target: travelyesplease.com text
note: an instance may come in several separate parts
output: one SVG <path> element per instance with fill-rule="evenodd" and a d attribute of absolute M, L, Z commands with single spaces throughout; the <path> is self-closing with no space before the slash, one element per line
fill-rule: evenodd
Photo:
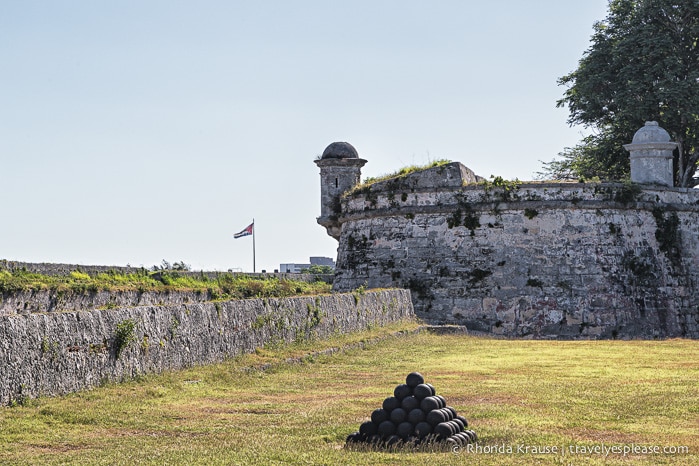
<path fill-rule="evenodd" d="M 452 450 L 455 454 L 462 454 L 506 455 L 522 454 L 541 455 L 557 455 L 564 456 L 568 455 L 607 456 L 613 455 L 626 456 L 651 455 L 674 455 L 689 454 L 689 446 L 667 446 L 655 445 L 621 444 L 563 445 L 528 445 L 524 444 L 514 445 L 499 444 L 495 445 L 483 445 L 475 443 L 462 446 L 454 446 Z"/>

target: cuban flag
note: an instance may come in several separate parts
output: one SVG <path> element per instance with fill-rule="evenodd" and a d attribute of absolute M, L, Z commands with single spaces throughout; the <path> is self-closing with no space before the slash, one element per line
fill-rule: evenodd
<path fill-rule="evenodd" d="M 234 238 L 240 238 L 246 236 L 252 235 L 253 231 L 254 223 L 251 224 L 241 231 L 235 234 L 234 233 Z"/>

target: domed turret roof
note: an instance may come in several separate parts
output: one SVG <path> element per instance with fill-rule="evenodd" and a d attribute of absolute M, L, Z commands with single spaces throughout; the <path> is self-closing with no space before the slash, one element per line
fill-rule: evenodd
<path fill-rule="evenodd" d="M 639 129 L 633 136 L 632 144 L 662 143 L 670 142 L 670 134 L 664 129 L 655 121 L 650 121 L 645 123 L 645 126 Z"/>
<path fill-rule="evenodd" d="M 346 142 L 333 142 L 325 149 L 320 159 L 351 159 L 349 158 L 358 159 L 359 157 L 358 153 L 352 145 Z"/>

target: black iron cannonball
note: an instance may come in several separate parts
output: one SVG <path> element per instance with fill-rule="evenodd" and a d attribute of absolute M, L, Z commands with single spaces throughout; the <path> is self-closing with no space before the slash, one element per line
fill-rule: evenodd
<path fill-rule="evenodd" d="M 444 412 L 445 416 L 447 421 L 454 419 L 454 412 L 451 410 L 447 408 L 441 408 L 441 411 Z"/>
<path fill-rule="evenodd" d="M 448 410 L 452 413 L 451 418 L 454 419 L 458 414 L 454 407 L 448 406 L 447 406 L 444 408 Z"/>
<path fill-rule="evenodd" d="M 349 444 L 358 443 L 362 441 L 363 437 L 360 432 L 355 432 L 351 434 L 346 438 L 346 443 Z"/>
<path fill-rule="evenodd" d="M 388 419 L 389 419 L 389 412 L 382 408 L 377 408 L 379 409 L 374 410 L 371 415 L 371 420 L 374 424 L 378 425 L 382 422 Z"/>
<path fill-rule="evenodd" d="M 396 424 L 396 425 L 407 420 L 408 413 L 405 410 L 401 408 L 397 408 L 393 410 L 392 410 L 390 414 L 390 420 Z"/>
<path fill-rule="evenodd" d="M 439 409 L 437 409 L 429 412 L 426 416 L 425 420 L 433 426 L 435 426 L 446 421 L 446 417 L 443 411 Z"/>
<path fill-rule="evenodd" d="M 459 432 L 462 432 L 465 428 L 466 427 L 462 421 L 458 418 L 454 418 L 451 422 L 458 424 L 459 428 Z"/>
<path fill-rule="evenodd" d="M 432 433 L 432 427 L 429 423 L 425 422 L 420 422 L 415 426 L 414 430 L 415 434 L 418 438 L 423 439 Z"/>
<path fill-rule="evenodd" d="M 377 427 L 378 425 L 370 421 L 366 421 L 360 425 L 359 431 L 362 435 L 367 437 L 373 435 L 377 433 Z"/>
<path fill-rule="evenodd" d="M 402 408 L 408 412 L 420 406 L 420 401 L 416 397 L 411 395 L 404 398 L 401 402 L 401 408 Z"/>
<path fill-rule="evenodd" d="M 423 399 L 420 406 L 425 413 L 429 413 L 433 410 L 440 409 L 440 401 L 435 397 L 431 396 Z"/>
<path fill-rule="evenodd" d="M 463 430 L 458 422 L 454 420 L 447 421 L 447 423 L 452 427 L 453 433 L 454 434 L 461 432 Z"/>
<path fill-rule="evenodd" d="M 403 445 L 407 446 L 408 447 L 413 447 L 419 444 L 420 443 L 420 439 L 416 435 L 412 435 L 408 437 L 403 441 Z"/>
<path fill-rule="evenodd" d="M 412 395 L 412 388 L 405 384 L 401 384 L 397 386 L 396 387 L 394 391 L 394 395 L 397 399 L 402 400 L 406 397 Z"/>
<path fill-rule="evenodd" d="M 394 446 L 398 444 L 402 441 L 401 437 L 398 435 L 390 435 L 386 440 L 386 446 Z"/>
<path fill-rule="evenodd" d="M 465 429 L 466 428 L 468 427 L 468 422 L 466 418 L 460 415 L 455 416 L 455 419 L 459 419 L 463 424 Z"/>
<path fill-rule="evenodd" d="M 381 437 L 385 439 L 392 435 L 396 434 L 396 425 L 389 420 L 387 420 L 378 425 L 378 433 Z"/>
<path fill-rule="evenodd" d="M 411 435 L 413 434 L 414 426 L 409 422 L 403 422 L 399 424 L 398 425 L 396 431 L 397 435 L 403 439 L 405 439 Z"/>
<path fill-rule="evenodd" d="M 471 439 L 472 443 L 476 443 L 478 440 L 478 438 L 474 430 L 465 430 L 464 433 L 468 435 Z"/>
<path fill-rule="evenodd" d="M 411 372 L 406 378 L 406 383 L 409 387 L 414 388 L 418 385 L 424 383 L 424 378 L 420 373 L 416 372 Z"/>
<path fill-rule="evenodd" d="M 412 423 L 413 425 L 417 425 L 418 423 L 426 420 L 426 414 L 419 407 L 412 410 L 408 413 L 408 421 Z"/>
<path fill-rule="evenodd" d="M 444 439 L 448 438 L 454 433 L 452 430 L 451 426 L 450 426 L 446 423 L 441 423 L 434 427 L 434 433 L 437 434 L 440 439 Z"/>
<path fill-rule="evenodd" d="M 428 383 L 424 384 L 426 385 L 430 388 L 431 394 L 428 396 L 435 396 L 436 394 L 436 390 L 434 386 Z"/>
<path fill-rule="evenodd" d="M 413 390 L 413 394 L 417 399 L 421 400 L 427 397 L 432 396 L 432 391 L 428 385 L 426 384 L 418 384 Z"/>
<path fill-rule="evenodd" d="M 389 412 L 396 408 L 400 407 L 400 400 L 399 400 L 395 397 L 389 397 L 384 400 L 383 405 L 383 409 Z"/>
<path fill-rule="evenodd" d="M 446 400 L 443 396 L 439 395 L 434 395 L 434 397 L 438 399 L 440 402 L 440 408 L 443 408 L 447 406 Z"/>
<path fill-rule="evenodd" d="M 459 442 L 461 446 L 465 446 L 471 443 L 471 440 L 469 436 L 463 432 L 460 432 L 452 436 L 452 438 L 456 438 Z"/>

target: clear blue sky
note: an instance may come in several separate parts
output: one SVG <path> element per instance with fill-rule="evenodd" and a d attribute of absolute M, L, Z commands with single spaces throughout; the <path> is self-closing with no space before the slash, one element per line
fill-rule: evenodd
<path fill-rule="evenodd" d="M 3 201 L 0 217 L 0 259 L 40 262 L 146 266 L 182 260 L 197 269 L 252 271 L 252 239 L 232 237 L 256 218 L 257 269 L 277 269 L 280 263 L 307 262 L 309 256 L 335 256 L 337 244 L 315 221 L 320 212 L 318 169 L 312 160 L 332 141 L 349 141 L 368 162 L 362 175 L 375 176 L 441 158 L 460 161 L 480 175 L 532 180 L 542 163 L 579 140 L 582 129 L 567 127 L 567 110 L 554 107 L 563 92 L 556 79 L 573 70 L 589 44 L 593 23 L 606 17 L 607 0 L 397 1 L 133 0 L 108 1 L 0 0 L 0 169 Z"/>

